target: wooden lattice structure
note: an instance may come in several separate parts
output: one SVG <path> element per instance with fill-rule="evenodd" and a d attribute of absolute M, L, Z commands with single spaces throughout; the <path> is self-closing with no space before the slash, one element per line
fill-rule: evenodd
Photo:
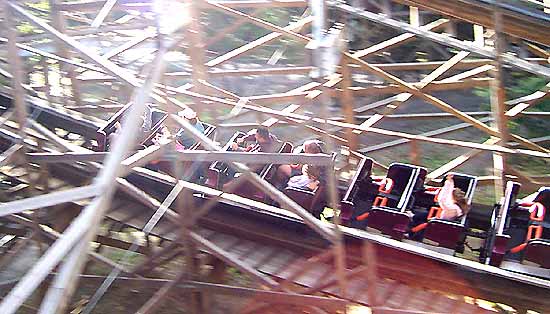
<path fill-rule="evenodd" d="M 103 281 L 82 312 L 90 314 L 113 282 L 140 282 L 158 289 L 147 299 L 140 297 L 137 313 L 154 313 L 167 299 L 185 312 L 212 312 L 212 296 L 231 295 L 245 299 L 238 312 L 299 312 L 334 313 L 348 310 L 350 305 L 368 305 L 374 313 L 489 313 L 473 302 L 465 302 L 463 295 L 508 304 L 520 310 L 547 310 L 549 281 L 503 271 L 416 249 L 412 246 L 347 228 L 321 222 L 246 166 L 250 162 L 333 164 L 332 155 L 224 152 L 218 143 L 197 131 L 175 113 L 189 105 L 225 134 L 262 125 L 276 130 L 290 128 L 297 138 L 323 138 L 331 152 L 344 152 L 335 176 L 329 175 L 328 192 L 333 209 L 338 205 L 338 182 L 355 166 L 354 152 L 370 154 L 408 144 L 412 163 L 421 163 L 420 143 L 440 150 L 461 149 L 426 177 L 432 181 L 484 153 L 492 154 L 493 172 L 479 180 L 493 186 L 498 199 L 508 174 L 530 187 L 544 185 L 548 175 L 528 176 L 508 161 L 511 156 L 548 160 L 547 136 L 528 139 L 510 131 L 507 123 L 519 117 L 547 117 L 550 113 L 529 110 L 548 98 L 550 86 L 517 99 L 505 99 L 505 73 L 512 67 L 536 77 L 550 78 L 550 4 L 547 0 L 512 1 L 496 4 L 485 1 L 356 1 L 172 0 L 2 1 L 2 75 L 7 83 L 2 88 L 4 112 L 0 124 L 2 151 L 0 169 L 7 186 L 0 206 L 1 234 L 10 236 L 11 249 L 0 258 L 0 265 L 7 268 L 29 246 L 39 246 L 40 258 L 20 280 L 3 284 L 0 314 L 23 311 L 29 298 L 37 299 L 35 313 L 64 313 L 74 308 L 71 300 L 81 281 Z M 144 168 L 151 160 L 174 161 L 226 161 L 243 174 L 238 183 L 249 182 L 278 204 L 260 202 L 210 188 Z M 165 126 L 186 129 L 204 149 L 173 154 L 174 139 L 136 151 L 140 116 L 152 107 L 166 112 Z M 474 88 L 491 89 L 491 110 L 466 111 L 434 94 L 468 90 Z M 421 37 L 448 59 L 401 62 L 388 54 Z M 113 261 L 90 247 L 90 242 L 141 254 L 143 261 L 130 269 L 123 261 Z M 122 132 L 109 152 L 99 152 L 97 134 L 125 115 Z M 252 279 L 252 288 L 225 283 L 221 275 L 228 264 Z M 149 273 L 179 256 L 184 264 L 176 274 L 154 279 Z M 410 125 L 453 118 L 461 122 L 412 135 Z M 112 235 L 123 226 L 144 232 L 146 243 L 124 241 Z M 438 109 L 405 114 L 397 111 L 413 98 Z M 367 37 L 359 31 L 375 26 L 399 32 L 394 38 Z M 109 276 L 89 276 L 84 271 L 88 261 L 107 265 L 112 271 Z M 445 136 L 472 127 L 480 132 L 476 140 Z M 352 47 L 353 39 L 362 36 L 378 41 L 367 47 Z M 386 120 L 407 120 L 390 128 L 376 127 Z M 468 28 L 473 40 L 466 40 L 456 25 Z M 400 78 L 412 70 L 426 75 Z M 229 37 L 234 48 L 219 44 Z M 156 248 L 150 238 L 163 239 Z M 397 261 L 405 256 L 407 270 Z M 391 246 L 403 253 L 395 258 Z M 375 165 L 384 170 L 389 166 L 384 162 Z M 260 37 L 241 36 L 246 31 Z"/>

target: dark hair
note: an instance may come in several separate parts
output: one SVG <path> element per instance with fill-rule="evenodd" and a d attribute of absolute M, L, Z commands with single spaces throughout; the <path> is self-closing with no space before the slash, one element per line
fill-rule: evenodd
<path fill-rule="evenodd" d="M 465 215 L 469 212 L 470 208 L 470 207 L 463 191 L 459 188 L 454 188 L 453 192 L 452 193 L 455 203 L 460 207 L 463 213 L 463 215 Z"/>
<path fill-rule="evenodd" d="M 270 133 L 267 127 L 266 127 L 261 126 L 257 128 L 256 133 L 257 134 L 263 138 L 268 139 L 270 138 Z"/>
<path fill-rule="evenodd" d="M 308 164 L 307 167 L 307 174 L 309 178 L 319 179 L 321 174 L 321 170 L 318 166 L 310 164 Z"/>
<path fill-rule="evenodd" d="M 304 153 L 306 149 L 306 147 L 309 147 L 312 152 L 313 150 L 313 153 L 322 153 L 322 149 L 318 141 L 310 140 L 305 142 L 304 143 Z"/>

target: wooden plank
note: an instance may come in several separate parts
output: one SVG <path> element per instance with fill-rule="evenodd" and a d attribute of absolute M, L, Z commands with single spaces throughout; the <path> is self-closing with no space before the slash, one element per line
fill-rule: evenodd
<path fill-rule="evenodd" d="M 494 58 L 495 54 L 494 50 L 484 47 L 480 47 L 474 44 L 455 39 L 447 35 L 439 34 L 414 27 L 406 23 L 395 20 L 382 15 L 370 12 L 341 3 L 331 2 L 329 5 L 341 11 L 349 13 L 352 15 L 364 18 L 377 23 L 400 30 L 416 34 L 416 35 L 447 46 L 455 47 L 461 50 L 469 51 L 490 58 Z M 550 69 L 543 66 L 537 65 L 516 57 L 507 55 L 503 55 L 502 57 L 505 64 L 515 67 L 534 74 L 550 78 Z"/>
<path fill-rule="evenodd" d="M 380 43 L 358 51 L 352 54 L 353 56 L 359 58 L 363 58 L 376 53 L 387 50 L 396 46 L 405 44 L 411 41 L 417 35 L 412 33 L 405 33 Z M 450 22 L 446 19 L 440 19 L 420 27 L 422 29 L 430 31 L 435 31 L 444 27 Z"/>
<path fill-rule="evenodd" d="M 376 74 L 383 78 L 399 85 L 402 90 L 415 96 L 445 111 L 453 114 L 458 118 L 466 122 L 470 123 L 475 127 L 493 136 L 500 136 L 500 132 L 482 123 L 478 120 L 465 114 L 439 99 L 433 96 L 425 94 L 410 84 L 405 82 L 398 78 L 379 69 L 374 67 L 367 63 L 346 53 L 345 55 L 349 58 L 362 66 L 367 71 L 371 73 Z M 550 152 L 549 150 L 526 140 L 516 135 L 511 134 L 512 138 L 530 148 L 546 153 Z"/>
<path fill-rule="evenodd" d="M 0 155 L 0 167 L 2 167 L 11 163 L 14 161 L 14 158 L 17 158 L 22 151 L 23 153 L 23 145 L 19 144 L 15 144 L 5 151 Z"/>
<path fill-rule="evenodd" d="M 117 1 L 118 0 L 107 0 L 96 16 L 91 25 L 94 28 L 98 28 L 102 24 L 104 20 L 111 11 L 115 5 Z"/>
<path fill-rule="evenodd" d="M 449 162 L 442 166 L 436 169 L 427 175 L 427 179 L 432 180 L 436 178 L 440 177 L 461 165 L 481 152 L 480 150 L 473 150 L 462 155 L 455 158 Z M 495 137 L 491 137 L 491 138 L 485 141 L 484 144 L 495 144 L 499 142 L 499 139 Z"/>
<path fill-rule="evenodd" d="M 18 135 L 20 136 L 20 141 L 24 141 L 26 134 L 24 130 L 27 124 L 27 107 L 25 101 L 26 93 L 23 87 L 24 66 L 23 61 L 18 53 L 17 42 L 17 32 L 15 17 L 11 15 L 13 14 L 8 2 L 5 2 L 3 6 L 4 18 L 8 33 L 8 62 L 11 75 L 12 75 L 11 84 L 14 106 L 15 118 L 19 125 Z M 26 148 L 22 147 L 20 148 L 24 150 Z"/>
<path fill-rule="evenodd" d="M 248 52 L 265 44 L 279 38 L 283 36 L 284 32 L 279 32 L 275 31 L 275 32 L 268 34 L 248 43 L 214 59 L 207 62 L 205 66 L 212 67 L 217 66 L 234 58 Z M 305 26 L 311 23 L 314 18 L 310 16 L 305 18 L 304 18 L 299 21 L 291 23 L 287 26 L 281 29 L 289 32 L 293 32 L 300 29 Z M 249 18 L 255 18 L 251 16 Z"/>
<path fill-rule="evenodd" d="M 388 142 L 363 148 L 358 151 L 364 153 L 368 153 L 378 151 L 396 146 L 410 142 L 410 140 L 406 139 L 400 139 Z M 464 129 L 472 126 L 468 123 L 462 123 L 447 127 L 423 133 L 420 135 L 431 137 L 448 133 Z M 485 122 L 492 121 L 492 118 L 487 117 L 479 120 Z"/>
<path fill-rule="evenodd" d="M 312 40 L 308 37 L 286 29 L 260 19 L 253 17 L 249 15 L 220 4 L 215 2 L 206 0 L 203 3 L 219 11 L 240 17 L 247 17 L 250 22 L 271 30 L 275 32 L 280 33 L 306 43 Z"/>
<path fill-rule="evenodd" d="M 62 191 L 58 191 L 23 199 L 0 204 L 0 217 L 36 209 L 43 208 L 63 203 L 76 201 L 96 196 L 101 193 L 101 189 L 97 184 L 87 186 L 74 188 Z"/>
<path fill-rule="evenodd" d="M 268 277 L 260 273 L 256 270 L 248 265 L 243 263 L 214 244 L 196 233 L 191 231 L 190 234 L 191 239 L 199 246 L 202 247 L 220 259 L 229 264 L 235 267 L 249 275 L 256 280 L 263 284 L 272 287 L 276 287 L 277 283 Z"/>
<path fill-rule="evenodd" d="M 54 152 L 56 153 L 27 153 L 26 155 L 29 161 L 30 162 L 41 163 L 64 162 L 74 162 L 78 161 L 85 162 L 102 162 L 106 156 L 107 156 L 108 152 L 96 152 L 76 153 L 74 152 L 60 153 Z"/>

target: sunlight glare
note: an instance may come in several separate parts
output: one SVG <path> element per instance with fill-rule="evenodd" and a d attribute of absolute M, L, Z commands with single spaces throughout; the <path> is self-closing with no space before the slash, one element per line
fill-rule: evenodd
<path fill-rule="evenodd" d="M 190 21 L 189 8 L 188 9 L 189 3 L 182 3 L 181 1 L 173 0 L 154 0 L 153 10 L 158 16 L 160 32 L 163 34 L 170 34 L 176 30 L 180 27 L 186 24 Z"/>

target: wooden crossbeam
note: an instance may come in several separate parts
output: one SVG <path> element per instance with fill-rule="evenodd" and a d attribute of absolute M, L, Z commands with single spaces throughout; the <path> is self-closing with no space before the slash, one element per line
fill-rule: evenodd
<path fill-rule="evenodd" d="M 472 150 L 462 155 L 457 157 L 436 169 L 431 172 L 427 175 L 427 179 L 432 180 L 442 176 L 463 164 L 477 155 L 483 151 L 480 150 Z M 500 139 L 493 137 L 485 141 L 484 144 L 497 144 Z"/>
<path fill-rule="evenodd" d="M 354 57 L 347 53 L 343 54 L 363 67 L 367 71 L 377 75 L 387 80 L 397 84 L 402 90 L 415 96 L 447 112 L 451 113 L 460 119 L 471 124 L 475 127 L 491 135 L 500 137 L 500 133 L 496 130 L 482 123 L 478 120 L 465 114 L 439 99 L 433 96 L 425 94 L 410 84 L 369 64 L 362 60 Z M 511 135 L 512 138 L 530 148 L 543 152 L 548 153 L 550 150 L 544 148 L 520 137 L 516 135 Z"/>
<path fill-rule="evenodd" d="M 207 62 L 206 66 L 212 67 L 217 66 L 234 58 L 241 55 L 249 52 L 254 49 L 283 36 L 283 33 L 275 31 L 275 32 L 268 34 L 235 49 L 227 53 Z M 286 31 L 293 32 L 300 29 L 305 26 L 309 24 L 313 21 L 313 16 L 308 16 L 283 28 Z"/>
<path fill-rule="evenodd" d="M 308 43 L 311 39 L 308 37 L 286 29 L 260 19 L 251 16 L 223 5 L 217 3 L 213 1 L 204 1 L 203 4 L 206 4 L 211 7 L 219 11 L 240 17 L 244 17 L 248 18 L 249 22 L 250 22 L 263 27 L 271 30 L 275 32 L 281 33 L 285 35 L 304 42 Z"/>
<path fill-rule="evenodd" d="M 190 236 L 194 243 L 203 248 L 220 259 L 229 264 L 244 272 L 259 282 L 270 287 L 275 287 L 279 284 L 275 281 L 246 264 L 238 260 L 210 241 L 199 235 L 191 231 Z"/>
<path fill-rule="evenodd" d="M 480 47 L 475 44 L 459 40 L 450 36 L 436 33 L 418 28 L 406 23 L 395 20 L 382 15 L 371 12 L 342 3 L 331 1 L 329 5 L 343 12 L 346 12 L 352 15 L 367 19 L 380 24 L 403 31 L 409 32 L 443 45 L 457 48 L 461 50 L 469 51 L 489 58 L 495 58 L 495 51 L 486 47 Z M 546 67 L 532 63 L 516 57 L 504 54 L 502 57 L 504 63 L 534 74 L 550 78 L 550 69 Z"/>
<path fill-rule="evenodd" d="M 100 10 L 96 17 L 91 24 L 92 27 L 97 28 L 102 24 L 104 20 L 111 11 L 116 3 L 118 1 L 116 0 L 107 0 L 103 6 Z"/>
<path fill-rule="evenodd" d="M 363 148 L 358 151 L 362 153 L 367 153 L 374 152 L 393 147 L 410 142 L 410 140 L 406 139 L 400 139 L 388 142 Z M 468 123 L 462 123 L 456 125 L 423 133 L 420 135 L 431 137 L 448 133 L 464 129 L 472 126 Z M 487 122 L 492 121 L 492 118 L 484 118 L 480 121 Z"/>
<path fill-rule="evenodd" d="M 387 50 L 396 46 L 405 44 L 409 42 L 415 38 L 416 34 L 410 33 L 404 33 L 383 42 L 355 52 L 352 56 L 359 58 L 363 58 L 368 56 L 382 51 Z M 448 19 L 440 19 L 420 27 L 422 29 L 430 31 L 435 31 L 441 29 L 447 25 L 448 25 L 449 21 Z"/>
<path fill-rule="evenodd" d="M 97 185 L 90 185 L 88 186 L 74 188 L 62 191 L 58 191 L 42 195 L 35 196 L 20 200 L 13 201 L 6 203 L 0 204 L 0 217 L 37 209 L 44 208 L 55 205 L 89 198 L 99 195 L 103 190 Z"/>

